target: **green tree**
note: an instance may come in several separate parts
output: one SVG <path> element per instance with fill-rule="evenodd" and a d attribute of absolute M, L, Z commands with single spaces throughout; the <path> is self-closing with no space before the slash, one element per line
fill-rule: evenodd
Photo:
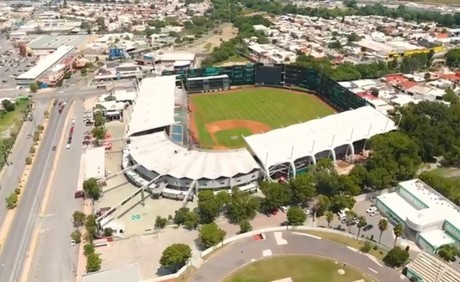
<path fill-rule="evenodd" d="M 226 232 L 217 226 L 217 224 L 213 222 L 214 223 L 206 224 L 202 225 L 199 231 L 199 237 L 204 247 L 207 248 L 214 246 L 223 241 L 224 238 L 226 234 Z"/>
<path fill-rule="evenodd" d="M 4 100 L 2 100 L 2 105 L 4 109 L 8 112 L 14 111 L 15 109 L 15 104 L 10 101 L 11 100 L 6 99 Z"/>
<path fill-rule="evenodd" d="M 357 216 L 356 212 L 355 212 L 351 210 L 345 212 L 346 216 L 346 222 L 348 227 L 348 231 L 350 234 L 350 229 L 352 224 L 353 224 L 354 221 Z"/>
<path fill-rule="evenodd" d="M 451 244 L 445 244 L 447 245 L 443 245 L 437 250 L 437 254 L 444 260 L 448 262 L 452 262 L 456 261 L 456 257 L 460 255 L 460 251 L 457 249 L 455 245 Z"/>
<path fill-rule="evenodd" d="M 378 227 L 380 231 L 379 239 L 379 243 L 380 243 L 383 232 L 387 230 L 388 228 L 388 222 L 385 218 L 381 218 L 383 219 L 380 219 L 378 223 Z"/>
<path fill-rule="evenodd" d="M 17 206 L 18 200 L 18 196 L 15 192 L 11 193 L 10 194 L 7 198 L 6 196 L 6 203 L 7 209 L 13 209 Z"/>
<path fill-rule="evenodd" d="M 184 223 L 185 228 L 189 230 L 193 230 L 197 228 L 199 223 L 199 218 L 198 214 L 194 211 L 190 211 L 186 213 Z"/>
<path fill-rule="evenodd" d="M 95 113 L 94 116 L 94 125 L 97 127 L 104 126 L 106 121 L 106 119 L 103 113 L 99 111 L 100 112 Z"/>
<path fill-rule="evenodd" d="M 270 182 L 261 182 L 260 187 L 261 190 L 265 196 L 265 197 L 262 203 L 262 206 L 265 212 L 270 212 L 279 208 L 282 206 L 286 205 L 290 202 L 291 198 L 289 188 L 287 185 L 279 183 Z"/>
<path fill-rule="evenodd" d="M 326 211 L 325 214 L 325 218 L 328 224 L 328 226 L 326 227 L 330 228 L 330 225 L 331 223 L 334 219 L 334 213 L 330 211 Z"/>
<path fill-rule="evenodd" d="M 300 208 L 295 206 L 291 206 L 288 210 L 287 215 L 287 220 L 289 225 L 294 226 L 298 226 L 303 225 L 306 219 L 306 215 L 304 211 Z"/>
<path fill-rule="evenodd" d="M 173 220 L 174 224 L 182 225 L 185 222 L 187 213 L 191 210 L 190 209 L 185 207 L 183 207 L 178 210 L 175 211 L 175 215 Z"/>
<path fill-rule="evenodd" d="M 252 230 L 252 228 L 251 223 L 247 220 L 242 220 L 239 224 L 240 228 L 240 232 L 239 232 L 240 234 L 248 232 Z"/>
<path fill-rule="evenodd" d="M 86 217 L 86 220 L 85 225 L 87 240 L 91 243 L 92 243 L 97 234 L 97 227 L 96 216 L 92 214 L 91 214 Z"/>
<path fill-rule="evenodd" d="M 30 84 L 29 87 L 32 93 L 33 92 L 37 92 L 39 88 L 37 83 L 35 82 L 34 82 Z"/>
<path fill-rule="evenodd" d="M 359 216 L 358 219 L 357 227 L 358 229 L 357 237 L 358 239 L 362 228 L 366 226 L 367 225 L 367 221 L 365 217 L 363 216 Z"/>
<path fill-rule="evenodd" d="M 113 232 L 113 229 L 109 227 L 105 228 L 104 229 L 104 235 L 105 237 L 109 237 L 112 236 Z"/>
<path fill-rule="evenodd" d="M 155 222 L 154 227 L 157 229 L 161 229 L 165 228 L 165 227 L 167 223 L 167 219 L 165 218 L 163 218 L 159 216 L 157 216 Z"/>
<path fill-rule="evenodd" d="M 330 208 L 331 204 L 331 200 L 327 196 L 323 195 L 318 195 L 318 196 L 314 198 L 313 203 L 312 211 L 317 215 L 315 216 L 321 216 Z"/>
<path fill-rule="evenodd" d="M 448 88 L 442 98 L 443 98 L 443 100 L 452 103 L 450 104 L 455 104 L 455 105 L 459 104 L 459 96 L 450 88 Z"/>
<path fill-rule="evenodd" d="M 393 249 L 389 251 L 383 259 L 383 260 L 388 266 L 393 267 L 399 267 L 403 265 L 409 258 L 409 253 L 405 250 L 399 247 L 394 247 Z"/>
<path fill-rule="evenodd" d="M 239 191 L 236 187 L 232 189 L 232 194 L 228 203 L 226 206 L 226 216 L 231 223 L 238 223 L 243 220 L 247 220 L 255 218 L 256 212 L 260 206 L 259 198 L 254 197 L 247 193 Z"/>
<path fill-rule="evenodd" d="M 84 255 L 87 256 L 90 254 L 94 253 L 95 251 L 95 246 L 93 244 L 89 243 L 88 243 L 84 245 Z"/>
<path fill-rule="evenodd" d="M 204 191 L 200 191 L 198 195 L 198 212 L 200 220 L 200 223 L 204 224 L 208 224 L 212 222 L 219 216 L 221 208 L 215 198 L 214 192 L 210 190 L 206 190 Z"/>
<path fill-rule="evenodd" d="M 71 239 L 75 241 L 75 243 L 79 244 L 80 242 L 81 244 L 81 239 L 82 235 L 80 231 L 78 230 L 76 230 L 71 233 Z"/>
<path fill-rule="evenodd" d="M 83 182 L 83 189 L 86 194 L 90 197 L 95 200 L 98 200 L 100 197 L 102 193 L 102 190 L 98 182 L 95 178 L 89 178 Z"/>
<path fill-rule="evenodd" d="M 394 246 L 396 246 L 397 240 L 400 237 L 404 234 L 404 226 L 400 223 L 399 223 L 394 226 L 393 230 L 395 237 Z"/>
<path fill-rule="evenodd" d="M 102 262 L 102 259 L 101 259 L 99 254 L 95 253 L 90 253 L 87 257 L 86 267 L 86 271 L 89 272 L 95 272 L 100 270 Z"/>
<path fill-rule="evenodd" d="M 298 175 L 296 178 L 291 179 L 289 182 L 289 187 L 291 191 L 292 201 L 297 204 L 303 205 L 307 205 L 307 204 L 312 198 L 312 197 L 316 195 L 315 182 L 313 175 L 308 173 Z"/>
<path fill-rule="evenodd" d="M 72 216 L 72 220 L 74 227 L 79 227 L 84 225 L 85 224 L 86 216 L 84 212 L 78 211 L 74 211 L 74 212 Z"/>
<path fill-rule="evenodd" d="M 173 272 L 176 272 L 183 267 L 192 256 L 192 252 L 191 247 L 185 244 L 178 243 L 168 246 L 163 252 L 160 261 L 161 266 L 170 270 Z"/>

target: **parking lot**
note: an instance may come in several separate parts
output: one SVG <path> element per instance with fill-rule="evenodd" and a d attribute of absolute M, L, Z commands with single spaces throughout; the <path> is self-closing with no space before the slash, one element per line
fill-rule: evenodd
<path fill-rule="evenodd" d="M 378 223 L 382 217 L 378 212 L 375 216 L 370 216 L 366 211 L 373 203 L 368 200 L 363 201 L 358 201 L 355 206 L 353 210 L 359 216 L 365 216 L 367 223 L 369 229 L 365 231 L 363 227 L 360 233 L 360 237 L 362 235 L 368 238 L 372 237 L 374 241 L 378 242 L 380 235 L 380 231 L 378 227 Z M 393 247 L 395 237 L 393 233 L 393 227 L 389 221 L 387 230 L 382 233 L 381 244 L 389 247 Z M 334 219 L 331 223 L 330 228 L 337 228 L 339 227 L 347 232 L 357 235 L 358 229 L 356 224 L 350 226 L 350 228 L 339 220 L 337 215 L 335 215 Z M 327 223 L 324 217 L 320 217 L 322 218 L 318 218 L 317 227 L 327 227 Z"/>
<path fill-rule="evenodd" d="M 16 87 L 16 83 L 15 78 L 23 73 L 27 71 L 35 65 L 37 58 L 35 57 L 21 57 L 19 54 L 19 49 L 13 47 L 11 43 L 6 38 L 4 35 L 0 35 L 0 75 L 1 79 L 0 84 L 0 89 L 10 89 Z"/>

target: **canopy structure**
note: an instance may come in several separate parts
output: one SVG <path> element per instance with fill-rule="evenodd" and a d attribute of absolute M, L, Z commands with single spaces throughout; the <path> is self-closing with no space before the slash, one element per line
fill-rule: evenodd
<path fill-rule="evenodd" d="M 335 154 L 334 149 L 345 145 L 349 146 L 352 153 L 354 155 L 353 143 L 359 141 L 368 139 L 373 136 L 391 131 L 396 129 L 395 123 L 386 116 L 369 106 L 365 106 L 357 109 L 344 112 L 311 121 L 273 130 L 268 132 L 249 136 L 244 138 L 249 147 L 254 154 L 259 159 L 265 170 L 267 175 L 270 175 L 277 166 L 284 165 L 290 166 L 293 171 L 296 171 L 295 162 L 300 159 L 309 158 L 316 164 L 316 154 L 328 151 L 335 161 Z"/>
<path fill-rule="evenodd" d="M 170 125 L 174 123 L 175 89 L 176 76 L 159 76 L 153 77 L 144 78 L 140 84 L 139 91 L 133 109 L 132 115 L 128 125 L 128 137 L 140 133 Z"/>
<path fill-rule="evenodd" d="M 222 177 L 229 178 L 241 174 L 245 174 L 260 169 L 260 166 L 246 149 L 222 151 L 208 151 L 190 150 L 172 142 L 164 132 L 160 132 L 142 136 L 134 137 L 130 139 L 129 149 L 131 158 L 149 170 L 154 171 L 161 175 L 169 175 L 177 179 L 186 178 L 193 180 L 204 179 L 218 179 Z"/>

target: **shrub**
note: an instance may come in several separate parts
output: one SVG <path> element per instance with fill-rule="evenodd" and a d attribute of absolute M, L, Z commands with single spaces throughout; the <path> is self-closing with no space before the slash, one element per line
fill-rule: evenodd
<path fill-rule="evenodd" d="M 372 243 L 371 243 L 367 241 L 366 241 L 363 246 L 362 246 L 360 250 L 365 253 L 367 253 L 371 250 L 373 246 Z"/>
<path fill-rule="evenodd" d="M 399 267 L 403 265 L 409 258 L 409 253 L 398 246 L 396 247 L 395 247 L 387 253 L 387 254 L 383 259 L 383 260 L 388 266 L 395 267 Z"/>
<path fill-rule="evenodd" d="M 30 154 L 35 154 L 36 153 L 36 149 L 33 145 L 30 149 Z"/>
<path fill-rule="evenodd" d="M 32 163 L 32 158 L 30 157 L 28 157 L 25 159 L 26 165 L 31 165 Z"/>
<path fill-rule="evenodd" d="M 15 194 L 20 195 L 21 193 L 21 189 L 20 188 L 16 188 L 15 190 Z"/>

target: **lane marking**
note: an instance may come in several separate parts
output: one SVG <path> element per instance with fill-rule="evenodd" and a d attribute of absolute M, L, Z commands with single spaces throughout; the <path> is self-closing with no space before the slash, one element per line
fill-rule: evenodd
<path fill-rule="evenodd" d="M 368 268 L 369 270 L 375 273 L 379 273 L 377 271 L 369 267 Z"/>
<path fill-rule="evenodd" d="M 348 246 L 347 247 L 348 249 L 354 252 L 358 252 L 358 250 L 352 247 Z"/>
<path fill-rule="evenodd" d="M 272 249 L 266 249 L 267 250 L 263 250 L 262 254 L 264 258 L 265 257 L 272 256 L 273 254 L 271 250 Z"/>
<path fill-rule="evenodd" d="M 287 245 L 287 240 L 283 239 L 282 236 L 282 232 L 274 232 L 274 234 L 275 240 L 277 245 Z"/>
<path fill-rule="evenodd" d="M 297 232 L 292 232 L 292 234 L 303 236 L 309 237 L 312 238 L 319 240 L 323 239 L 322 238 L 318 236 L 310 234 Z"/>

